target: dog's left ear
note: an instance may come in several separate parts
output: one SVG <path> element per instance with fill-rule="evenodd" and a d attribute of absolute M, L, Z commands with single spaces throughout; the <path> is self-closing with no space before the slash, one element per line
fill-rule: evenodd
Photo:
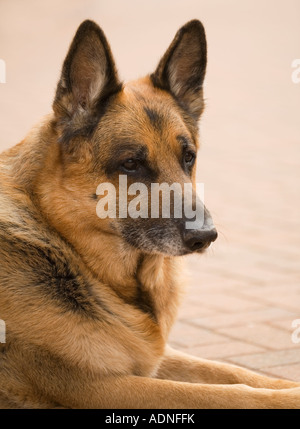
<path fill-rule="evenodd" d="M 55 98 L 53 104 L 53 108 L 58 124 L 62 129 L 61 140 L 66 140 L 70 137 L 83 134 L 88 134 L 92 129 L 104 108 L 107 101 L 110 97 L 121 89 L 121 87 L 109 45 L 103 32 L 97 24 L 89 20 L 85 20 L 79 27 L 72 42 L 63 65 L 61 76 L 58 84 Z"/>
<path fill-rule="evenodd" d="M 184 109 L 195 119 L 198 119 L 203 109 L 203 102 L 202 87 L 206 69 L 207 55 L 206 37 L 204 28 L 200 21 L 194 20 L 184 25 L 177 33 L 173 41 L 158 65 L 157 69 L 151 76 L 154 86 L 170 92 Z"/>

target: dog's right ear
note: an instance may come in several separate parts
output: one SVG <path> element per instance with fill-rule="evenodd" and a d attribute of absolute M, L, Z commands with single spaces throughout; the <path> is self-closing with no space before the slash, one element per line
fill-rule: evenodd
<path fill-rule="evenodd" d="M 114 62 L 109 45 L 103 32 L 97 24 L 90 20 L 86 20 L 80 25 L 72 42 L 63 65 L 61 76 L 58 84 L 55 98 L 53 104 L 53 108 L 60 133 L 60 138 L 63 142 L 77 135 L 89 135 L 93 130 L 109 98 L 120 90 L 122 86 L 119 80 Z"/>

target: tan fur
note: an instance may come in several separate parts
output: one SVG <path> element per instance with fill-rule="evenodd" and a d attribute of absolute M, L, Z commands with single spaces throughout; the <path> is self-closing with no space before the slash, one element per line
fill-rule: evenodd
<path fill-rule="evenodd" d="M 198 148 L 197 125 L 190 115 L 203 110 L 202 90 L 191 88 L 182 95 L 193 111 L 189 113 L 164 89 L 153 85 L 154 78 L 147 77 L 130 83 L 111 94 L 106 110 L 89 137 L 76 131 L 92 114 L 97 94 L 106 90 L 109 78 L 93 64 L 95 55 L 101 62 L 109 48 L 96 24 L 87 23 L 70 52 L 76 58 L 75 65 L 65 64 L 65 74 L 70 67 L 75 83 L 80 65 L 80 56 L 84 55 L 84 73 L 90 77 L 81 87 L 69 88 L 63 77 L 54 104 L 54 113 L 44 118 L 20 144 L 0 156 L 0 172 L 0 316 L 7 325 L 7 343 L 0 351 L 0 408 L 300 408 L 300 388 L 298 383 L 265 377 L 235 366 L 199 359 L 174 351 L 167 346 L 168 335 L 175 319 L 183 286 L 178 276 L 178 258 L 154 247 L 147 249 L 132 245 L 124 238 L 122 221 L 112 219 L 100 220 L 96 214 L 95 192 L 99 183 L 108 181 L 117 185 L 116 175 L 107 176 L 104 166 L 114 161 L 114 154 L 125 140 L 141 142 L 147 147 L 149 163 L 156 168 L 158 183 L 195 182 L 195 168 L 190 175 L 184 173 L 178 162 L 181 152 L 177 136 L 185 135 Z M 175 56 L 170 62 L 166 56 L 156 72 L 162 86 L 162 71 L 165 63 L 175 68 L 178 60 Z M 145 106 L 161 115 L 163 123 L 153 124 L 145 112 Z M 179 67 L 170 78 L 176 81 L 176 89 L 188 71 Z M 99 37 L 99 53 L 85 51 L 84 44 L 94 40 Z M 130 228 L 139 228 L 142 236 L 145 225 L 133 219 Z M 196 31 L 200 24 L 191 23 L 192 34 Z M 181 42 L 181 32 L 174 41 Z M 76 133 L 66 140 L 69 131 Z M 176 241 L 170 249 L 176 251 Z M 187 24 L 182 34 L 190 29 Z M 194 35 L 187 39 L 192 44 Z M 110 87 L 117 83 L 116 76 Z M 80 70 L 80 82 L 84 79 Z"/>

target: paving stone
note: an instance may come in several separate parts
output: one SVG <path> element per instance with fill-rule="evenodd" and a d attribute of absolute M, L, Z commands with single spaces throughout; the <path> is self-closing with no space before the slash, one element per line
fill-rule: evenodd
<path fill-rule="evenodd" d="M 245 326 L 234 327 L 224 328 L 216 330 L 216 332 L 226 335 L 229 337 L 234 338 L 256 345 L 260 345 L 260 346 L 275 350 L 286 349 L 291 348 L 295 348 L 299 347 L 298 345 L 293 343 L 291 337 L 290 333 L 280 329 L 264 324 L 259 324 L 251 323 Z"/>
<path fill-rule="evenodd" d="M 269 305 L 277 305 L 290 310 L 298 312 L 300 318 L 300 283 L 297 285 L 274 285 L 263 288 L 245 288 L 240 292 L 243 297 L 248 296 L 254 299 L 258 299 L 262 302 L 264 302 Z"/>
<path fill-rule="evenodd" d="M 177 319 L 180 320 L 189 320 L 192 318 L 203 317 L 203 316 L 207 317 L 210 316 L 214 317 L 215 313 L 215 311 L 200 304 L 189 304 L 185 303 L 180 306 L 178 313 Z"/>
<path fill-rule="evenodd" d="M 194 327 L 183 322 L 176 322 L 171 331 L 169 338 L 169 342 L 178 344 L 184 347 L 189 347 L 202 344 L 209 344 L 222 341 L 223 340 L 223 336 L 212 331 L 206 329 L 198 328 Z"/>
<path fill-rule="evenodd" d="M 290 314 L 290 321 L 294 320 L 296 316 L 296 313 L 292 313 L 286 310 L 278 308 L 267 307 L 263 307 L 260 309 L 255 311 L 247 312 L 240 312 L 240 311 L 228 313 L 211 314 L 205 317 L 201 318 L 193 318 L 192 314 L 190 317 L 190 322 L 194 325 L 212 329 L 213 328 L 219 329 L 220 327 L 239 326 L 247 325 L 250 323 L 262 321 L 267 321 L 269 322 L 288 315 Z"/>
<path fill-rule="evenodd" d="M 269 368 L 275 366 L 291 364 L 300 364 L 300 346 L 296 349 L 292 349 L 272 351 L 266 351 L 262 353 L 242 355 L 236 356 L 232 355 L 229 359 L 231 362 L 239 365 L 257 369 Z"/>
<path fill-rule="evenodd" d="M 281 329 L 286 330 L 290 332 L 291 335 L 295 328 L 292 324 L 294 320 L 300 319 L 299 315 L 296 313 L 295 312 L 294 317 L 290 317 L 286 319 L 280 319 L 270 320 L 269 323 L 272 326 L 277 327 Z"/>
<path fill-rule="evenodd" d="M 264 371 L 274 377 L 287 379 L 300 382 L 300 363 L 296 363 L 298 364 L 277 366 L 269 368 L 264 368 Z"/>
<path fill-rule="evenodd" d="M 237 310 L 241 311 L 243 310 L 245 311 L 255 309 L 259 309 L 263 307 L 261 303 L 257 301 L 251 299 L 247 299 L 241 298 L 237 296 L 230 295 L 224 292 L 222 293 L 217 293 L 207 294 L 201 297 L 194 297 L 194 299 L 204 304 L 206 307 L 214 309 L 217 311 L 225 312 L 231 312 L 232 310 L 237 311 Z"/>
<path fill-rule="evenodd" d="M 265 350 L 261 347 L 257 346 L 243 342 L 239 341 L 228 341 L 213 344 L 206 345 L 200 346 L 196 346 L 183 350 L 186 352 L 199 357 L 209 359 L 214 359 L 218 360 L 223 358 L 227 358 L 231 356 L 248 354 L 249 353 L 263 352 Z M 223 341 L 226 339 L 224 337 Z"/>

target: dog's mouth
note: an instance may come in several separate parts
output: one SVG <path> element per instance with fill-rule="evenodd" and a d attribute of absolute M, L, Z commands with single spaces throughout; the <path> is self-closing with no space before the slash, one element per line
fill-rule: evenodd
<path fill-rule="evenodd" d="M 200 254 L 204 254 L 209 247 L 210 247 L 212 243 L 208 243 L 204 244 L 200 242 L 196 244 L 194 249 L 186 248 L 183 249 L 181 253 L 179 253 L 179 256 L 183 256 L 193 254 L 195 253 Z"/>
<path fill-rule="evenodd" d="M 198 253 L 202 254 L 203 253 L 210 247 L 211 243 L 205 244 L 199 243 L 199 246 L 197 242 L 197 247 L 194 249 L 188 249 L 186 250 L 186 254 Z"/>

